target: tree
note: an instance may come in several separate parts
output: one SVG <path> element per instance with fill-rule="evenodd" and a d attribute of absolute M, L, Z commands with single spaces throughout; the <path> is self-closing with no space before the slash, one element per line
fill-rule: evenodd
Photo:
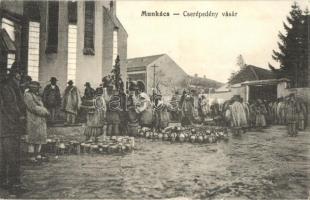
<path fill-rule="evenodd" d="M 245 68 L 246 64 L 242 55 L 240 54 L 237 58 L 237 67 L 238 65 L 241 70 Z"/>
<path fill-rule="evenodd" d="M 308 30 L 309 22 L 309 13 L 307 9 L 303 12 L 295 1 L 291 7 L 292 8 L 287 19 L 287 23 L 283 22 L 283 24 L 286 34 L 279 32 L 278 36 L 280 40 L 278 43 L 279 51 L 273 50 L 272 58 L 276 61 L 280 63 L 280 68 L 276 69 L 273 65 L 269 64 L 270 69 L 275 72 L 278 78 L 289 78 L 293 87 L 303 87 L 307 85 L 307 81 L 309 54 L 308 42 L 309 34 Z"/>
<path fill-rule="evenodd" d="M 236 64 L 239 68 L 235 71 L 232 71 L 230 77 L 228 79 L 229 84 L 234 78 L 236 74 L 237 74 L 247 66 L 242 55 L 240 54 L 237 58 Z"/>
<path fill-rule="evenodd" d="M 112 71 L 112 79 L 114 83 L 117 90 L 122 91 L 124 90 L 124 84 L 121 78 L 120 67 L 120 60 L 118 55 L 115 60 L 115 65 L 113 67 L 111 73 Z"/>

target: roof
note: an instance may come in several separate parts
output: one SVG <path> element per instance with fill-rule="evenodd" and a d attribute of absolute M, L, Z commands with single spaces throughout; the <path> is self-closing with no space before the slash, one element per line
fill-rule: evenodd
<path fill-rule="evenodd" d="M 197 77 L 190 76 L 190 85 L 197 87 L 210 88 L 217 88 L 223 85 L 222 84 L 222 83 L 207 78 Z"/>
<path fill-rule="evenodd" d="M 149 65 L 155 61 L 156 60 L 165 55 L 166 54 L 160 54 L 158 55 L 154 55 L 142 57 L 131 58 L 127 59 L 127 68 L 140 67 L 145 67 Z"/>
<path fill-rule="evenodd" d="M 127 36 L 128 36 L 128 34 L 126 30 L 120 21 L 117 16 L 112 13 L 105 7 L 103 7 L 104 10 L 107 15 L 110 19 L 114 25 L 115 27 L 123 29 Z"/>
<path fill-rule="evenodd" d="M 229 82 L 231 84 L 241 83 L 246 81 L 261 80 L 275 79 L 276 78 L 273 72 L 269 70 L 258 67 L 251 65 L 247 65 L 247 66 L 236 74 Z"/>

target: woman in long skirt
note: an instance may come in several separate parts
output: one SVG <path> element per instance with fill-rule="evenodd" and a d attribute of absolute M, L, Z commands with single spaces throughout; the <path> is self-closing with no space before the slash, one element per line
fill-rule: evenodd
<path fill-rule="evenodd" d="M 87 106 L 83 106 L 88 110 L 87 114 L 87 118 L 86 127 L 84 133 L 85 137 L 86 135 L 86 140 L 90 140 L 92 137 L 96 141 L 99 139 L 97 138 L 103 134 L 104 134 L 104 130 L 106 115 L 106 110 L 107 110 L 105 101 L 100 90 L 96 90 L 96 97 L 91 100 L 86 100 L 90 105 L 86 107 Z"/>

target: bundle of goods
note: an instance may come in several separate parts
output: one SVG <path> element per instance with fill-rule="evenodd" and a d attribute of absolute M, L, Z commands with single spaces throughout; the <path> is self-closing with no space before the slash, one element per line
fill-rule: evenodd
<path fill-rule="evenodd" d="M 75 154 L 79 155 L 81 153 L 96 153 L 105 154 L 120 153 L 124 153 L 131 152 L 133 149 L 135 144 L 134 142 L 134 138 L 132 137 L 122 136 L 124 137 L 118 136 L 114 136 L 110 137 L 105 137 L 101 140 L 97 141 L 87 141 L 83 142 L 73 141 L 74 140 L 67 142 L 62 141 L 59 139 L 48 139 L 46 144 L 44 148 L 45 153 L 53 153 L 57 155 L 71 154 Z"/>
<path fill-rule="evenodd" d="M 139 129 L 137 137 L 144 137 L 148 139 L 156 139 L 165 141 L 178 142 L 204 143 L 214 143 L 221 140 L 227 141 L 228 139 L 228 132 L 226 128 L 214 127 L 211 128 L 206 126 L 196 127 L 185 127 L 175 126 L 171 126 L 166 128 L 161 132 L 155 132 L 153 131 L 149 128 L 144 127 L 140 129 Z"/>

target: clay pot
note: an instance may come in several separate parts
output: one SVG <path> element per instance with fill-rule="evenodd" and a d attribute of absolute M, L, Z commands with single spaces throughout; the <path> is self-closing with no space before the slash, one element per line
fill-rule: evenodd
<path fill-rule="evenodd" d="M 167 133 L 164 133 L 163 136 L 163 140 L 165 141 L 169 140 L 169 137 Z"/>
<path fill-rule="evenodd" d="M 153 139 L 158 139 L 158 137 L 159 133 L 155 132 L 153 134 Z"/>
<path fill-rule="evenodd" d="M 196 138 L 196 136 L 194 135 L 192 135 L 190 136 L 190 140 L 193 144 L 195 142 Z"/>
<path fill-rule="evenodd" d="M 184 142 L 185 140 L 185 135 L 182 133 L 180 133 L 178 138 L 180 142 Z"/>
<path fill-rule="evenodd" d="M 202 135 L 198 135 L 197 137 L 197 141 L 201 143 L 203 142 L 203 136 Z"/>

